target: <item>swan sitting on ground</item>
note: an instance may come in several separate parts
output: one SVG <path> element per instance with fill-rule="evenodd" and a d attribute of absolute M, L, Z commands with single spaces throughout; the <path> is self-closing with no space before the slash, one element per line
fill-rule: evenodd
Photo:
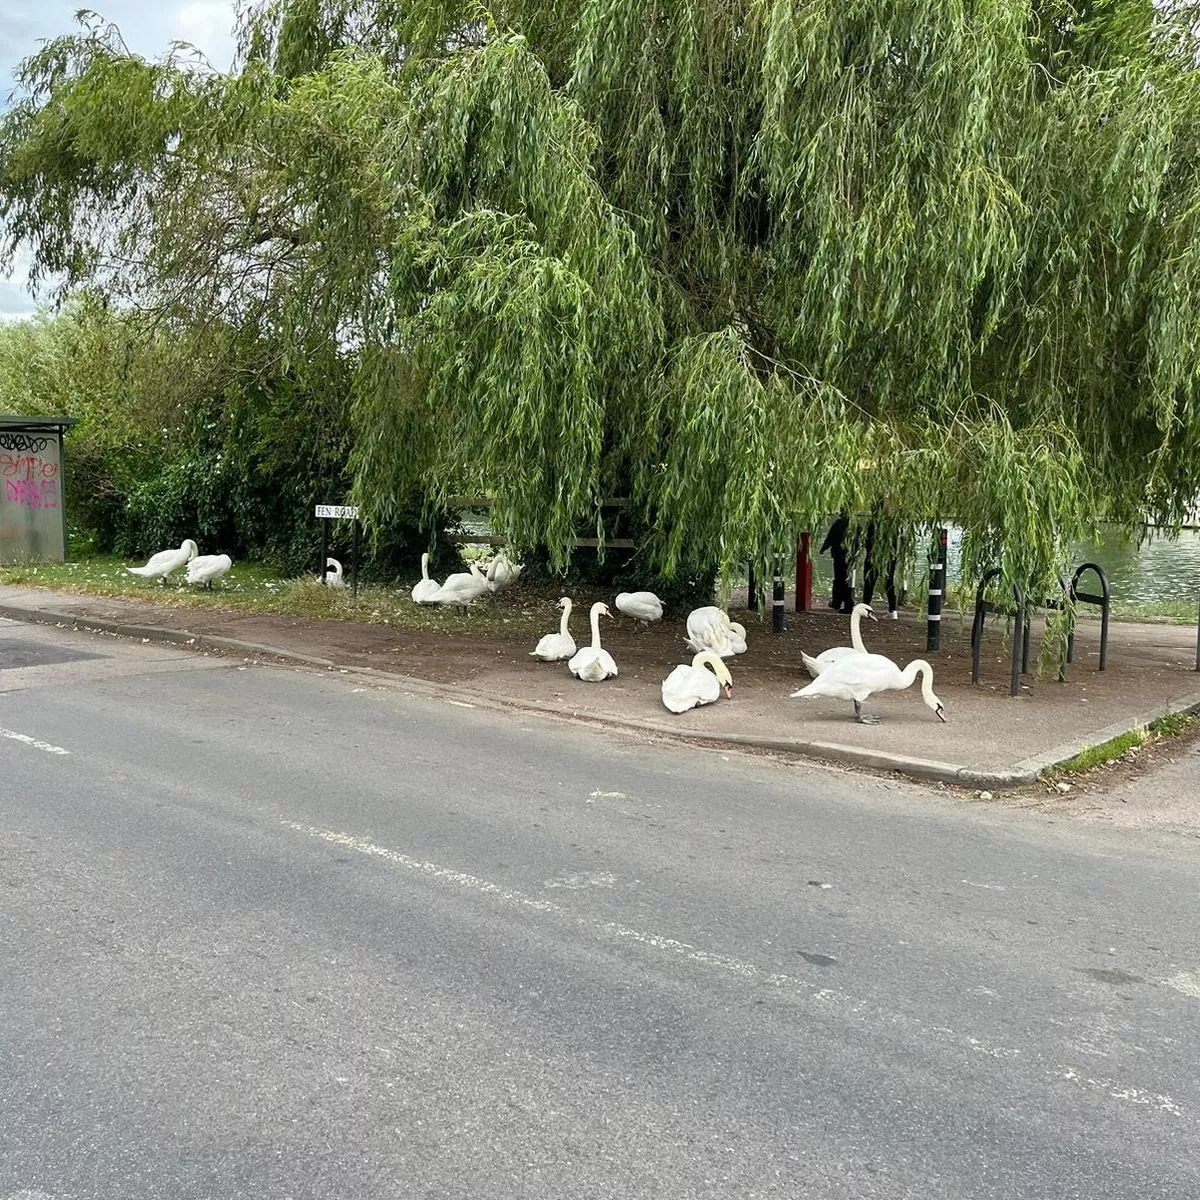
<path fill-rule="evenodd" d="M 187 571 L 187 584 L 201 583 L 208 589 L 212 590 L 213 582 L 226 574 L 232 566 L 232 560 L 228 554 L 195 557 L 189 561 Z"/>
<path fill-rule="evenodd" d="M 489 563 L 486 574 L 486 579 L 490 588 L 494 593 L 500 591 L 516 580 L 523 569 L 523 565 L 511 563 L 505 552 L 501 551 Z"/>
<path fill-rule="evenodd" d="M 472 560 L 468 571 L 450 574 L 430 602 L 448 605 L 467 606 L 489 591 L 489 583 L 476 562 Z"/>
<path fill-rule="evenodd" d="M 661 685 L 662 700 L 666 708 L 675 713 L 681 713 L 697 706 L 709 704 L 718 700 L 723 690 L 726 697 L 732 697 L 732 677 L 721 657 L 712 651 L 704 651 L 696 654 L 690 665 L 677 665 Z"/>
<path fill-rule="evenodd" d="M 592 637 L 591 644 L 582 648 L 569 660 L 568 667 L 572 674 L 583 681 L 598 682 L 618 675 L 618 668 L 609 652 L 601 647 L 599 627 L 599 616 L 612 616 L 607 606 L 602 602 L 597 602 L 591 606 L 590 617 Z"/>
<path fill-rule="evenodd" d="M 861 602 L 854 607 L 851 614 L 850 627 L 851 646 L 839 646 L 828 649 L 813 657 L 801 652 L 803 662 L 811 678 L 815 679 L 832 663 L 847 655 L 854 653 L 867 653 L 861 634 L 861 621 L 864 616 L 873 621 L 878 621 L 870 606 Z"/>
<path fill-rule="evenodd" d="M 624 614 L 634 618 L 639 622 L 646 624 L 660 620 L 663 614 L 663 602 L 653 593 L 645 590 L 637 592 L 623 592 L 616 595 L 615 602 L 617 609 Z"/>
<path fill-rule="evenodd" d="M 557 603 L 563 610 L 558 632 L 544 635 L 530 655 L 544 661 L 557 661 L 571 658 L 576 652 L 577 647 L 574 639 L 568 631 L 568 623 L 573 604 L 569 597 L 562 597 Z"/>
<path fill-rule="evenodd" d="M 154 554 L 143 567 L 126 568 L 129 573 L 136 576 L 150 578 L 158 577 L 162 582 L 168 575 L 194 558 L 198 552 L 197 544 L 192 539 L 185 539 L 178 549 L 166 550 Z"/>
<path fill-rule="evenodd" d="M 724 659 L 747 651 L 745 627 L 738 623 L 731 622 L 727 613 L 717 606 L 705 606 L 694 610 L 688 615 L 686 644 L 695 652 L 711 650 Z"/>
<path fill-rule="evenodd" d="M 321 582 L 327 587 L 338 588 L 343 588 L 345 584 L 342 565 L 336 558 L 330 557 L 326 559 L 326 568 Z"/>
<path fill-rule="evenodd" d="M 824 669 L 817 678 L 791 695 L 808 698 L 826 696 L 853 701 L 856 721 L 863 724 L 878 724 L 880 718 L 863 714 L 862 703 L 872 694 L 883 691 L 907 689 L 920 674 L 922 681 L 922 698 L 940 720 L 945 721 L 943 705 L 933 691 L 933 669 L 925 660 L 914 660 L 902 672 L 895 662 L 883 655 L 865 653 L 844 656 Z"/>
<path fill-rule="evenodd" d="M 431 579 L 428 573 L 428 565 L 429 557 L 428 553 L 423 553 L 421 559 L 422 578 L 413 588 L 411 592 L 411 599 L 416 603 L 421 604 L 434 603 L 441 586 L 436 580 Z"/>

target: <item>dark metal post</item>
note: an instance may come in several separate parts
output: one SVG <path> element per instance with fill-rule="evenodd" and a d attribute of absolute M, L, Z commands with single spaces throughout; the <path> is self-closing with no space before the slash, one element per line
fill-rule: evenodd
<path fill-rule="evenodd" d="M 356 517 L 352 522 L 352 545 L 351 554 L 352 586 L 353 596 L 356 602 L 358 586 L 358 560 L 359 538 L 359 523 Z"/>
<path fill-rule="evenodd" d="M 747 608 L 752 611 L 758 611 L 759 607 L 758 603 L 756 574 L 753 562 L 749 562 L 748 567 L 747 602 Z"/>
<path fill-rule="evenodd" d="M 326 579 L 327 563 L 329 552 L 330 528 L 330 519 L 326 517 L 322 521 L 322 534 L 321 553 L 318 574 L 319 579 L 323 585 Z"/>
<path fill-rule="evenodd" d="M 1029 674 L 1029 663 L 1032 617 L 1032 613 L 1029 607 L 1025 606 L 1022 610 L 1021 674 Z"/>
<path fill-rule="evenodd" d="M 948 532 L 944 527 L 936 531 L 933 557 L 930 564 L 930 578 L 928 596 L 927 629 L 927 651 L 936 651 L 940 649 L 940 639 L 942 604 L 946 581 L 946 568 Z"/>
<path fill-rule="evenodd" d="M 777 634 L 782 633 L 784 628 L 785 585 L 781 570 L 782 563 L 777 558 L 773 580 L 772 615 L 772 631 Z"/>
<path fill-rule="evenodd" d="M 1026 626 L 1026 615 L 1024 605 L 1018 600 L 1014 617 L 1011 673 L 1010 682 L 1010 694 L 1014 696 L 1018 695 L 1020 691 L 1021 656 L 1019 650 L 1019 644 L 1024 643 L 1024 630 Z"/>

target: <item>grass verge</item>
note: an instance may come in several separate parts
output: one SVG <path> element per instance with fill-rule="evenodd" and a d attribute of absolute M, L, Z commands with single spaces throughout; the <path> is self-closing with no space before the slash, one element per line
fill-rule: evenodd
<path fill-rule="evenodd" d="M 350 620 L 426 632 L 521 637 L 548 632 L 557 625 L 559 615 L 556 605 L 559 593 L 545 596 L 517 584 L 497 595 L 485 597 L 469 612 L 413 603 L 410 597 L 411 583 L 392 587 L 375 585 L 360 588 L 356 599 L 350 589 L 326 589 L 315 579 L 287 579 L 260 563 L 238 561 L 212 591 L 185 584 L 182 570 L 163 583 L 128 575 L 125 561 L 109 556 L 96 556 L 64 564 L 37 563 L 0 568 L 0 584 L 31 586 L 86 595 L 145 602 L 176 608 L 288 615 L 313 619 Z"/>

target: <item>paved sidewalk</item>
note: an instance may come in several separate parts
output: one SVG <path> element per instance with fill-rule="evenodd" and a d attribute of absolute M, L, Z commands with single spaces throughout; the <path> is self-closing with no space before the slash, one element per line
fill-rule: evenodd
<path fill-rule="evenodd" d="M 682 643 L 682 623 L 638 636 L 626 622 L 606 628 L 605 641 L 622 670 L 618 678 L 597 686 L 574 681 L 564 665 L 531 661 L 525 641 L 415 632 L 356 622 L 183 608 L 0 585 L 0 615 L 30 621 L 73 624 L 133 636 L 300 661 L 319 667 L 368 668 L 408 679 L 468 703 L 507 705 L 670 736 L 802 754 L 991 790 L 1032 782 L 1040 771 L 1165 713 L 1200 708 L 1200 679 L 1195 669 L 1196 631 L 1188 627 L 1113 623 L 1106 672 L 1097 672 L 1098 623 L 1081 621 L 1069 682 L 1027 675 L 1021 697 L 1008 695 L 1008 660 L 1001 621 L 992 622 L 985 637 L 984 682 L 970 685 L 969 622 L 946 621 L 942 653 L 925 655 L 924 626 L 913 618 L 866 627 L 867 646 L 901 662 L 929 657 L 949 720 L 942 725 L 920 701 L 918 688 L 872 698 L 869 708 L 884 718 L 881 726 L 859 726 L 851 720 L 849 703 L 788 698 L 805 680 L 798 654 L 848 642 L 845 618 L 832 613 L 788 614 L 788 630 L 781 636 L 748 618 L 750 650 L 730 663 L 735 682 L 735 698 L 675 717 L 661 706 L 659 684 L 673 665 L 691 658 Z M 547 603 L 547 631 L 557 623 L 557 610 Z"/>

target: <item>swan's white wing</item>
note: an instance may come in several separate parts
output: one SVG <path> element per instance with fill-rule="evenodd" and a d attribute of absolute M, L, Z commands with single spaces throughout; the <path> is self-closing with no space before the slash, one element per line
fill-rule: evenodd
<path fill-rule="evenodd" d="M 411 597 L 414 602 L 421 604 L 433 603 L 442 586 L 435 580 L 431 579 L 422 579 L 412 588 Z"/>

